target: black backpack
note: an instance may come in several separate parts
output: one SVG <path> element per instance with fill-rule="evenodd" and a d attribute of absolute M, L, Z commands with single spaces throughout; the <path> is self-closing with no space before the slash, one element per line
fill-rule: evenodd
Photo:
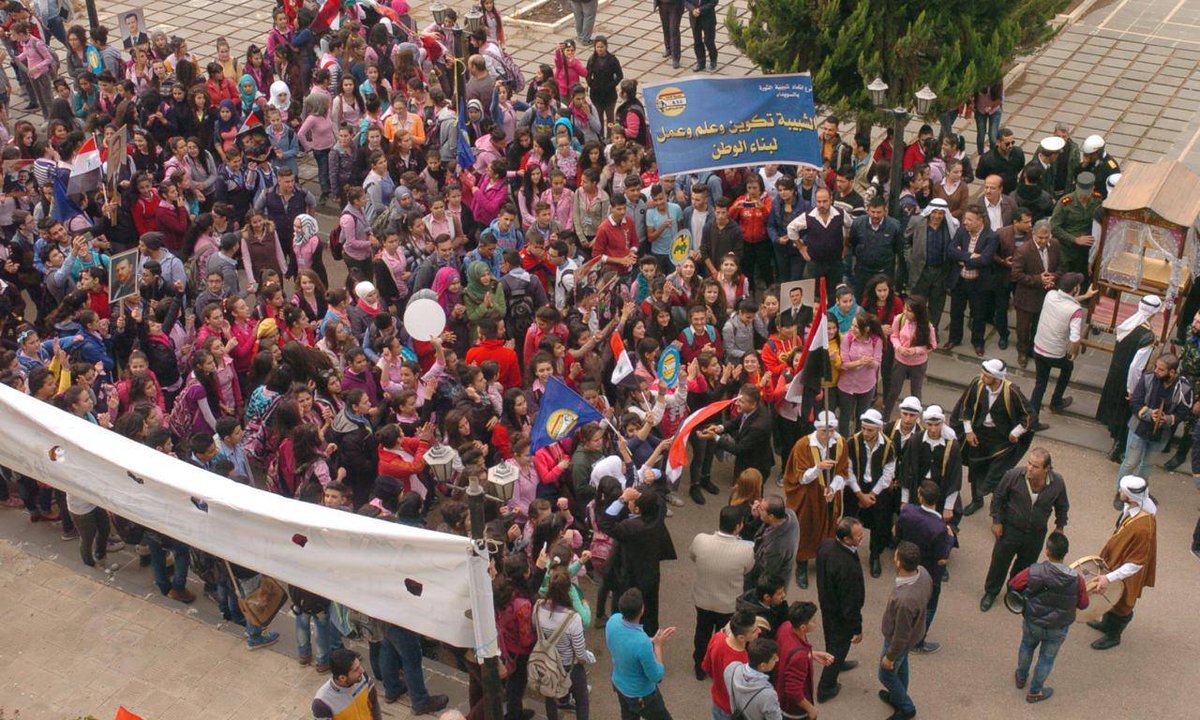
<path fill-rule="evenodd" d="M 507 309 L 505 321 L 510 337 L 514 338 L 519 346 L 523 344 L 528 329 L 533 325 L 536 308 L 533 300 L 528 291 L 528 282 L 537 281 L 532 280 L 513 287 L 507 300 Z"/>

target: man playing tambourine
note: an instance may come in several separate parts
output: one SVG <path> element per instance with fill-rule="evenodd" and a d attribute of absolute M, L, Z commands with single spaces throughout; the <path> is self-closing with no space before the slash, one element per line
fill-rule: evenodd
<path fill-rule="evenodd" d="M 1103 637 L 1092 643 L 1092 649 L 1105 650 L 1119 645 L 1122 632 L 1132 619 L 1134 606 L 1143 589 L 1154 585 L 1156 565 L 1156 505 L 1148 494 L 1148 485 L 1145 479 L 1128 474 L 1119 481 L 1119 494 L 1124 506 L 1113 533 L 1099 555 L 1111 571 L 1092 580 L 1089 584 L 1089 591 L 1103 592 L 1111 581 L 1123 580 L 1123 591 L 1119 599 L 1100 621 L 1088 622 L 1089 626 L 1104 633 Z"/>

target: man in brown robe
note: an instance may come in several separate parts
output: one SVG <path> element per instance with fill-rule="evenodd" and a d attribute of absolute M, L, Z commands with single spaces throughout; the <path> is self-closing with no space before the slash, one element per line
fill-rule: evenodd
<path fill-rule="evenodd" d="M 808 561 L 816 556 L 817 547 L 823 539 L 834 537 L 837 522 L 842 514 L 842 493 L 849 471 L 845 439 L 836 432 L 837 420 L 832 412 L 824 411 L 817 416 L 814 431 L 798 440 L 792 448 L 784 473 L 784 486 L 787 506 L 795 512 L 800 524 L 800 532 L 796 557 L 798 586 L 805 590 L 808 586 Z"/>
<path fill-rule="evenodd" d="M 1123 580 L 1123 591 L 1120 598 L 1100 621 L 1088 622 L 1089 626 L 1104 633 L 1103 637 L 1092 643 L 1092 649 L 1105 650 L 1119 645 L 1122 632 L 1132 619 L 1134 606 L 1144 588 L 1154 586 L 1156 569 L 1156 505 L 1148 494 L 1148 485 L 1145 479 L 1130 475 L 1120 480 L 1120 498 L 1125 505 L 1113 533 L 1100 553 L 1110 572 L 1093 580 L 1096 592 L 1103 592 L 1111 581 Z"/>

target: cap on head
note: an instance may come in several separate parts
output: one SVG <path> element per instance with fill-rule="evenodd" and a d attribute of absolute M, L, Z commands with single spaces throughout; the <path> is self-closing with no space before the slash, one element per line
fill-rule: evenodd
<path fill-rule="evenodd" d="M 1105 144 L 1104 138 L 1097 134 L 1086 138 L 1081 145 L 1081 152 L 1085 154 L 1089 154 L 1097 152 L 1104 148 Z"/>
<path fill-rule="evenodd" d="M 1076 178 L 1076 186 L 1078 190 L 1090 190 L 1094 188 L 1095 182 L 1095 177 L 1093 173 L 1084 171 L 1078 174 Z"/>
<path fill-rule="evenodd" d="M 1045 138 L 1041 141 L 1039 146 L 1041 151 L 1047 153 L 1057 153 L 1062 151 L 1065 146 L 1065 141 L 1061 138 L 1057 136 L 1050 136 Z"/>

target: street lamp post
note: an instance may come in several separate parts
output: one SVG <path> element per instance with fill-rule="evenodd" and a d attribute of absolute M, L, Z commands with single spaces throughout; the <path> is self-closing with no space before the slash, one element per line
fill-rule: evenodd
<path fill-rule="evenodd" d="M 908 108 L 902 105 L 887 109 L 889 85 L 877 76 L 867 87 L 873 106 L 890 115 L 893 123 L 892 158 L 890 169 L 889 192 L 889 213 L 898 220 L 902 220 L 899 210 L 899 197 L 901 190 L 904 148 L 904 130 L 910 115 Z M 926 116 L 937 96 L 927 84 L 914 95 L 915 111 L 920 118 Z"/>

